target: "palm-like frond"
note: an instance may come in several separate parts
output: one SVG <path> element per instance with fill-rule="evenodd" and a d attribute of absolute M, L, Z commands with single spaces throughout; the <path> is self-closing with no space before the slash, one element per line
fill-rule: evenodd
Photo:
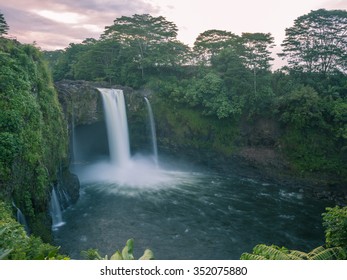
<path fill-rule="evenodd" d="M 290 250 L 289 256 L 290 255 L 292 260 L 305 260 L 309 259 L 308 254 L 304 252 L 296 250 Z"/>
<path fill-rule="evenodd" d="M 344 254 L 345 256 L 345 252 L 342 247 L 325 248 L 322 246 L 320 246 L 313 250 L 308 254 L 310 260 L 334 260 L 343 258 Z"/>
<path fill-rule="evenodd" d="M 244 253 L 240 256 L 242 260 L 329 260 L 346 259 L 346 251 L 341 247 L 325 248 L 324 246 L 320 246 L 314 249 L 308 253 L 296 250 L 289 250 L 283 247 L 281 248 L 277 246 L 268 246 L 264 244 L 257 244 L 254 248 L 252 253 Z"/>
<path fill-rule="evenodd" d="M 268 246 L 264 244 L 259 244 L 253 249 L 253 253 L 265 257 L 266 259 L 273 260 L 289 260 L 291 259 L 289 255 L 287 254 L 288 250 L 285 248 L 280 248 L 276 246 L 272 245 L 273 246 Z"/>
<path fill-rule="evenodd" d="M 258 255 L 254 254 L 247 253 L 243 253 L 240 258 L 242 260 L 265 260 L 267 259 L 263 256 Z"/>

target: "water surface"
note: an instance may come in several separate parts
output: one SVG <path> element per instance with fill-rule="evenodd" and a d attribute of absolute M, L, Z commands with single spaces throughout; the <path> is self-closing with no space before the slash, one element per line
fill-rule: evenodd
<path fill-rule="evenodd" d="M 307 251 L 324 243 L 321 214 L 327 206 L 325 202 L 306 197 L 290 188 L 239 176 L 231 171 L 226 174 L 204 169 L 174 168 L 167 167 L 158 169 L 145 163 L 144 165 L 131 162 L 129 169 L 119 170 L 114 166 L 103 163 L 91 166 L 86 166 L 77 170 L 82 183 L 80 200 L 63 212 L 64 225 L 55 232 L 55 242 L 73 258 L 79 259 L 81 251 L 96 247 L 102 255 L 110 255 L 124 246 L 127 239 L 135 238 L 135 257 L 140 257 L 146 248 L 152 249 L 157 259 L 239 259 L 243 252 L 250 252 L 257 243 L 274 244 L 288 248 Z M 121 175 L 131 179 L 128 184 Z"/>

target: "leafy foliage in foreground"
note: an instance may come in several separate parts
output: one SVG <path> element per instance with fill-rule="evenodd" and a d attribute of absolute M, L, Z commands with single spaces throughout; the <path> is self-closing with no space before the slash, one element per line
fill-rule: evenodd
<path fill-rule="evenodd" d="M 253 253 L 243 253 L 241 256 L 241 260 L 327 260 L 346 259 L 346 252 L 340 247 L 327 248 L 320 246 L 307 253 L 302 251 L 294 250 L 290 250 L 284 247 L 279 247 L 274 245 L 268 246 L 264 244 L 257 244 L 253 249 Z"/>
<path fill-rule="evenodd" d="M 117 250 L 109 259 L 110 260 L 134 260 L 135 258 L 133 254 L 134 243 L 134 239 L 128 239 L 125 246 L 121 251 Z M 108 256 L 102 257 L 100 255 L 96 249 L 88 249 L 90 250 L 80 252 L 85 259 L 92 260 L 108 260 Z M 150 249 L 146 249 L 143 255 L 138 259 L 141 260 L 152 260 L 154 259 L 154 255 L 152 251 Z"/>
<path fill-rule="evenodd" d="M 327 208 L 325 213 L 322 214 L 323 218 L 323 225 L 325 228 L 326 243 L 324 246 L 320 246 L 307 253 L 296 250 L 290 250 L 284 247 L 279 247 L 275 245 L 270 246 L 263 244 L 259 244 L 254 247 L 252 253 L 243 253 L 241 256 L 241 260 L 347 260 L 347 206 L 342 208 L 337 206 L 333 208 Z"/>
<path fill-rule="evenodd" d="M 24 230 L 23 226 L 13 219 L 11 215 L 11 207 L 0 201 L 0 259 L 19 260 L 52 260 L 69 259 L 68 257 L 59 253 L 59 248 L 43 242 L 40 238 L 32 236 L 29 237 Z"/>
<path fill-rule="evenodd" d="M 342 208 L 337 206 L 333 208 L 327 208 L 326 212 L 322 214 L 323 216 L 323 226 L 325 227 L 325 231 L 326 241 L 327 245 L 331 247 L 336 246 L 344 247 L 347 251 L 347 207 Z"/>

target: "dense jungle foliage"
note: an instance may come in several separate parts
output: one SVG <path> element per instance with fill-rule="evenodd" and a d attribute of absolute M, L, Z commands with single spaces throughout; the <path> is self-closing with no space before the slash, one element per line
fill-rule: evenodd
<path fill-rule="evenodd" d="M 172 114 L 180 114 L 193 116 L 192 120 L 197 120 L 196 114 L 202 116 L 198 122 L 198 126 L 209 127 L 216 123 L 231 124 L 216 132 L 229 140 L 229 146 L 219 140 L 212 145 L 217 151 L 234 151 L 235 129 L 243 119 L 250 123 L 262 118 L 274 120 L 280 125 L 281 133 L 273 147 L 284 155 L 297 175 L 318 174 L 327 174 L 332 178 L 347 178 L 347 148 L 346 144 L 347 134 L 347 36 L 344 31 L 347 27 L 347 12 L 340 10 L 322 10 L 313 11 L 295 20 L 294 26 L 286 29 L 286 37 L 282 45 L 283 51 L 280 55 L 289 62 L 287 66 L 272 73 L 271 68 L 272 57 L 271 50 L 274 45 L 274 40 L 270 33 L 244 33 L 240 36 L 224 30 L 209 30 L 202 33 L 197 37 L 193 48 L 189 48 L 177 39 L 177 26 L 164 18 L 145 15 L 124 16 L 115 20 L 113 25 L 106 27 L 99 40 L 89 38 L 80 44 L 71 44 L 64 50 L 45 52 L 45 56 L 49 61 L 55 80 L 70 79 L 79 79 L 97 81 L 107 81 L 111 84 L 119 84 L 133 87 L 149 89 L 155 92 L 157 114 L 164 111 L 167 118 L 172 120 L 172 125 L 182 126 Z M 186 120 L 191 131 L 202 130 L 193 123 Z M 159 115 L 157 119 L 159 126 L 163 116 Z M 230 128 L 230 133 L 223 133 Z M 205 124 L 199 125 L 202 120 Z"/>
<path fill-rule="evenodd" d="M 9 203 L 14 202 L 27 218 L 32 232 L 49 239 L 50 233 L 50 219 L 48 211 L 48 206 L 52 184 L 56 182 L 61 165 L 67 157 L 67 141 L 66 127 L 50 74 L 39 50 L 31 45 L 23 45 L 15 41 L 0 37 L 0 153 L 0 199 Z"/>

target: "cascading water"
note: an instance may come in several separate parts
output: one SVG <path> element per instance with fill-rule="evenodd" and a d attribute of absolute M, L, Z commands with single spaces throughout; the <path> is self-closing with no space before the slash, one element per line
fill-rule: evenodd
<path fill-rule="evenodd" d="M 149 101 L 147 97 L 144 97 L 145 101 L 146 101 L 149 117 L 151 132 L 152 141 L 153 151 L 154 161 L 156 166 L 158 166 L 158 152 L 156 136 L 156 132 L 154 118 L 153 113 L 150 102 Z"/>
<path fill-rule="evenodd" d="M 138 155 L 131 157 L 125 100 L 122 90 L 99 88 L 98 89 L 102 96 L 105 116 L 110 160 L 109 162 L 100 161 L 84 166 L 77 166 L 78 170 L 76 171 L 79 177 L 81 183 L 92 183 L 106 182 L 128 187 L 137 188 L 147 187 L 151 188 L 163 185 L 174 180 L 173 175 L 165 170 L 158 168 L 158 154 L 156 144 L 156 140 L 153 115 L 150 108 L 149 114 L 151 119 L 152 135 L 154 154 L 154 160 Z"/>
<path fill-rule="evenodd" d="M 130 151 L 128 131 L 127 119 L 125 103 L 124 98 L 123 91 L 118 89 L 112 89 L 98 88 L 102 96 L 103 100 L 107 130 L 109 146 L 110 157 L 111 163 L 121 167 L 126 165 L 130 159 Z"/>
<path fill-rule="evenodd" d="M 24 228 L 27 234 L 31 233 L 30 232 L 30 230 L 25 217 L 23 213 L 21 211 L 15 204 L 16 203 L 12 202 L 13 207 L 16 209 L 16 214 L 17 222 L 18 222 L 22 225 L 23 225 Z"/>
<path fill-rule="evenodd" d="M 50 207 L 50 211 L 52 219 L 52 229 L 55 230 L 59 227 L 65 224 L 62 217 L 62 213 L 59 200 L 55 190 L 53 187 L 51 195 Z"/>

